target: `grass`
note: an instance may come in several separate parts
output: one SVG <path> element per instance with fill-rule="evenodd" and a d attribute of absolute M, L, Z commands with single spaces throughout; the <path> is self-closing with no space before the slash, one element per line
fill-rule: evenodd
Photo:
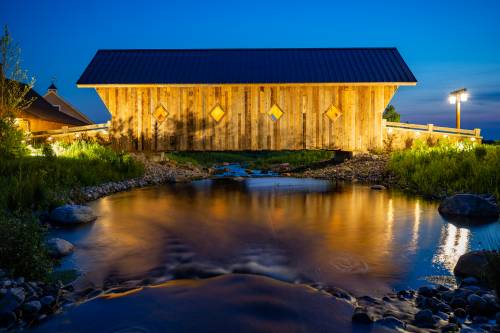
<path fill-rule="evenodd" d="M 129 155 L 118 153 L 109 148 L 95 143 L 76 142 L 66 146 L 54 145 L 54 148 L 46 148 L 52 146 L 44 146 L 43 151 L 46 156 L 26 156 L 13 159 L 1 158 L 0 163 L 0 208 L 13 212 L 20 211 L 49 209 L 55 205 L 60 204 L 63 194 L 76 187 L 94 185 L 110 181 L 117 181 L 138 176 L 143 173 L 143 166 L 137 162 Z"/>
<path fill-rule="evenodd" d="M 52 266 L 52 262 L 48 255 L 44 242 L 45 230 L 33 216 L 29 213 L 13 215 L 0 212 L 0 268 L 10 270 L 11 276 L 23 276 L 29 279 L 43 280 L 47 280 L 47 275 L 51 270 Z"/>
<path fill-rule="evenodd" d="M 411 149 L 392 153 L 388 168 L 397 176 L 400 186 L 414 192 L 433 197 L 438 197 L 465 192 L 493 194 L 500 199 L 500 145 L 479 145 L 459 143 L 455 144 L 442 143 L 434 147 L 429 147 L 418 144 Z"/>
<path fill-rule="evenodd" d="M 299 151 L 279 151 L 273 152 L 269 151 L 255 152 L 172 152 L 164 154 L 167 158 L 181 164 L 190 163 L 198 166 L 207 167 L 225 162 L 232 163 L 241 163 L 247 165 L 251 168 L 260 168 L 267 169 L 274 165 L 282 163 L 288 163 L 293 167 L 305 165 L 326 160 L 333 158 L 333 152 L 320 150 L 303 150 Z"/>

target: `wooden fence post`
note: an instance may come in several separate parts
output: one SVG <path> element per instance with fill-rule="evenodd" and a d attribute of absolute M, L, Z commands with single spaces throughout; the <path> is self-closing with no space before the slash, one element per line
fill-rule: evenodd
<path fill-rule="evenodd" d="M 432 134 L 433 133 L 433 129 L 434 125 L 432 124 L 428 124 L 428 132 Z"/>
<path fill-rule="evenodd" d="M 480 130 L 481 132 L 480 128 L 475 128 L 474 131 L 474 135 L 476 138 L 480 137 Z"/>

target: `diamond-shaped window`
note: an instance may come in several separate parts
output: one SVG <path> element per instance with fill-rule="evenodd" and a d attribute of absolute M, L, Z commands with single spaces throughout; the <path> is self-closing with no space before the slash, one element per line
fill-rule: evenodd
<path fill-rule="evenodd" d="M 283 116 L 283 112 L 279 107 L 277 104 L 273 104 L 273 105 L 269 111 L 268 114 L 273 121 L 277 121 Z"/>
<path fill-rule="evenodd" d="M 219 122 L 221 120 L 225 113 L 221 106 L 219 105 L 217 105 L 211 110 L 210 115 L 216 122 Z"/>
<path fill-rule="evenodd" d="M 168 116 L 169 114 L 166 108 L 163 104 L 164 103 L 160 103 L 156 108 L 154 112 L 153 113 L 154 118 L 160 123 L 164 121 Z"/>
<path fill-rule="evenodd" d="M 326 110 L 325 114 L 331 121 L 335 121 L 336 119 L 342 115 L 342 113 L 340 109 L 333 105 L 332 105 Z"/>

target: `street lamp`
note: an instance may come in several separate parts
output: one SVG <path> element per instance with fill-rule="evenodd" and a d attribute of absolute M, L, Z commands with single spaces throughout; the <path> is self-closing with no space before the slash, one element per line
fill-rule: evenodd
<path fill-rule="evenodd" d="M 462 88 L 462 89 L 457 90 L 450 93 L 448 99 L 450 104 L 455 104 L 456 106 L 456 128 L 460 130 L 460 116 L 461 102 L 464 102 L 468 100 L 469 95 L 466 88 Z"/>

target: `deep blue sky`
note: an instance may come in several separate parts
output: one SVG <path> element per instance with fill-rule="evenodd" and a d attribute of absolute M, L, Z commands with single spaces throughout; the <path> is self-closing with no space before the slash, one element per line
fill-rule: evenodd
<path fill-rule="evenodd" d="M 500 138 L 500 0 L 458 1 L 312 1 L 254 1 L 190 1 L 114 1 L 0 0 L 0 23 L 8 25 L 14 38 L 23 49 L 23 66 L 36 78 L 36 91 L 44 93 L 54 75 L 61 95 L 97 122 L 108 120 L 109 115 L 94 91 L 90 89 L 78 89 L 75 83 L 97 50 L 103 48 L 208 48 L 231 47 L 339 47 L 366 46 L 396 46 L 419 81 L 417 87 L 401 87 L 392 102 L 402 115 L 402 121 L 438 124 L 444 126 L 454 126 L 454 107 L 446 103 L 448 91 L 463 87 L 470 88 L 471 99 L 463 106 L 462 128 L 481 127 L 485 138 Z"/>

